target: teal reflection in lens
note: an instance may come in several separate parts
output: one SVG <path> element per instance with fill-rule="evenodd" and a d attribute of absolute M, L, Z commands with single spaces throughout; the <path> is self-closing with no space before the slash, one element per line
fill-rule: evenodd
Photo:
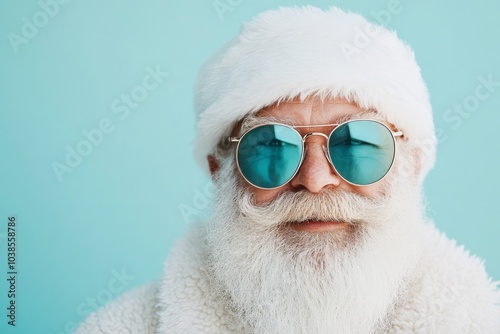
<path fill-rule="evenodd" d="M 249 182 L 258 187 L 265 188 L 273 188 L 278 187 L 286 183 L 292 178 L 296 171 L 301 160 L 302 150 L 302 139 L 296 131 L 286 126 L 275 124 L 270 124 L 257 127 L 246 133 L 240 140 L 238 147 L 237 158 L 238 164 L 242 174 Z"/>
<path fill-rule="evenodd" d="M 394 138 L 390 130 L 385 126 L 380 123 L 369 120 L 357 120 L 345 123 L 334 130 L 329 139 L 329 152 L 334 166 L 337 171 L 345 180 L 358 185 L 367 185 L 376 182 L 385 176 L 390 169 L 394 160 L 395 148 Z"/>

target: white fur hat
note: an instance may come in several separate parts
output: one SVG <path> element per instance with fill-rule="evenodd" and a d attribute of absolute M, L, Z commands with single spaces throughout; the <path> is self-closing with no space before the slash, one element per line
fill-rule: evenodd
<path fill-rule="evenodd" d="M 236 123 L 244 117 L 276 102 L 295 97 L 305 98 L 311 96 L 347 98 L 363 108 L 376 110 L 405 134 L 407 138 L 418 146 L 422 152 L 420 181 L 422 181 L 435 162 L 436 140 L 429 95 L 412 50 L 393 33 L 381 26 L 370 23 L 360 15 L 344 12 L 334 6 L 326 11 L 309 6 L 266 11 L 243 25 L 240 34 L 227 44 L 204 65 L 199 73 L 196 88 L 197 136 L 195 143 L 195 158 L 207 169 L 207 155 L 212 153 L 222 138 L 229 135 Z"/>

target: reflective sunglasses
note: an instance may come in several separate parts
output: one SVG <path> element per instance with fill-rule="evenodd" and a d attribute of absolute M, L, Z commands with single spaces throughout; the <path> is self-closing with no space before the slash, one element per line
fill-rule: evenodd
<path fill-rule="evenodd" d="M 269 123 L 256 126 L 248 130 L 240 137 L 229 137 L 228 142 L 237 143 L 236 154 L 237 165 L 240 172 L 247 182 L 258 188 L 265 189 L 272 189 L 280 187 L 289 182 L 297 173 L 303 161 L 306 152 L 305 141 L 310 136 L 317 135 L 325 137 L 327 141 L 328 147 L 324 147 L 325 156 L 339 176 L 348 183 L 359 186 L 364 186 L 376 183 L 385 177 L 391 169 L 396 155 L 395 137 L 404 136 L 401 131 L 394 132 L 381 122 L 373 120 L 357 119 L 338 124 L 292 126 L 276 123 Z M 310 132 L 302 136 L 296 129 L 301 128 L 330 127 L 335 126 L 329 135 L 319 132 Z"/>

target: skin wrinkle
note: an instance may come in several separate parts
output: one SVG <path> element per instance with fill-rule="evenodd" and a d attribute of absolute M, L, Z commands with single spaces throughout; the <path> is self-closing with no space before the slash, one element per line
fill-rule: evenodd
<path fill-rule="evenodd" d="M 264 112 L 260 112 L 255 115 L 250 115 L 244 118 L 235 128 L 232 133 L 239 134 L 234 136 L 240 137 L 249 130 L 254 127 L 270 123 L 277 123 L 292 126 L 302 126 L 302 124 L 298 124 L 291 118 L 280 118 L 269 115 Z M 394 126 L 386 122 L 383 116 L 372 110 L 368 110 L 355 114 L 348 114 L 336 117 L 330 124 L 339 124 L 356 119 L 367 119 L 380 121 L 391 127 L 391 129 L 395 131 Z M 300 132 L 308 128 L 299 128 L 298 131 Z M 313 124 L 316 125 L 324 125 L 322 124 Z"/>
<path fill-rule="evenodd" d="M 240 137 L 249 130 L 254 127 L 268 123 L 278 123 L 293 126 L 303 125 L 302 124 L 298 124 L 290 117 L 277 117 L 269 115 L 269 111 L 284 104 L 300 105 L 304 104 L 297 98 L 290 101 L 284 100 L 280 102 L 264 108 L 256 113 L 248 115 L 241 120 L 237 121 L 232 130 L 230 136 L 233 137 Z M 327 123 L 343 123 L 349 120 L 356 119 L 371 119 L 379 121 L 386 124 L 392 131 L 398 131 L 396 127 L 391 123 L 387 122 L 383 116 L 374 109 L 360 109 L 360 112 L 356 114 L 351 114 L 349 113 L 343 116 L 339 116 L 331 122 Z M 231 152 L 231 148 L 225 136 L 218 146 L 215 156 L 222 158 Z M 336 100 L 325 100 L 323 103 L 318 105 L 321 106 L 323 112 L 326 105 L 348 104 L 359 108 L 355 102 L 350 102 L 344 99 L 340 99 Z M 305 99 L 310 103 L 308 104 L 314 104 L 311 102 L 317 101 L 312 98 Z M 408 140 L 404 135 L 401 140 Z M 299 129 L 299 133 L 305 129 L 303 128 Z"/>
<path fill-rule="evenodd" d="M 295 101 L 293 103 L 283 102 L 265 108 L 254 115 L 250 115 L 240 122 L 240 126 L 233 129 L 234 136 L 240 136 L 253 127 L 271 122 L 281 123 L 289 125 L 305 125 L 309 122 L 316 124 L 323 124 L 340 123 L 354 119 L 373 119 L 384 123 L 394 130 L 394 126 L 386 122 L 382 115 L 371 109 L 367 110 L 359 108 L 354 102 L 348 102 L 342 99 L 330 101 L 325 104 L 321 104 L 321 100 L 311 98 L 302 103 Z M 303 164 L 293 179 L 288 183 L 279 188 L 272 190 L 264 190 L 256 188 L 249 184 L 241 177 L 239 184 L 255 193 L 255 199 L 257 203 L 268 202 L 280 192 L 293 189 L 298 190 L 305 187 L 312 191 L 317 191 L 307 185 L 309 184 L 316 188 L 321 185 L 318 182 L 328 182 L 332 184 L 325 184 L 324 188 L 339 187 L 345 190 L 353 191 L 366 196 L 377 196 L 384 193 L 384 180 L 375 184 L 366 186 L 356 186 L 347 183 L 337 175 L 333 168 L 327 160 L 324 152 L 325 146 L 324 138 L 317 136 L 312 136 L 307 139 L 306 148 Z M 332 130 L 334 126 L 322 128 L 300 128 L 296 129 L 302 136 L 309 132 L 319 132 L 327 134 Z M 324 180 L 319 180 L 315 175 L 323 175 Z M 234 152 L 236 145 L 232 145 L 230 152 Z M 328 170 L 331 175 L 323 174 Z M 397 146 L 400 138 L 395 141 Z M 310 172 L 303 174 L 303 171 L 311 171 Z M 317 180 L 317 184 L 311 183 Z"/>

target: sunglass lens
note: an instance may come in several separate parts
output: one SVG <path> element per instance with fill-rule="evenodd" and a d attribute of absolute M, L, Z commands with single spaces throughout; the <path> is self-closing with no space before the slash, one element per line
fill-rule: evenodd
<path fill-rule="evenodd" d="M 378 181 L 386 175 L 390 169 L 394 160 L 395 150 L 395 143 L 394 138 L 390 130 L 382 124 L 371 120 L 357 120 L 345 123 L 336 128 L 330 137 L 329 144 L 329 152 L 334 166 L 337 172 L 346 180 L 354 184 L 361 185 L 368 185 Z"/>
<path fill-rule="evenodd" d="M 270 124 L 257 127 L 246 133 L 240 140 L 237 155 L 238 164 L 242 174 L 250 183 L 258 187 L 265 188 L 276 188 L 288 182 L 296 172 L 300 163 L 302 154 L 302 139 L 296 131 L 286 126 Z"/>

